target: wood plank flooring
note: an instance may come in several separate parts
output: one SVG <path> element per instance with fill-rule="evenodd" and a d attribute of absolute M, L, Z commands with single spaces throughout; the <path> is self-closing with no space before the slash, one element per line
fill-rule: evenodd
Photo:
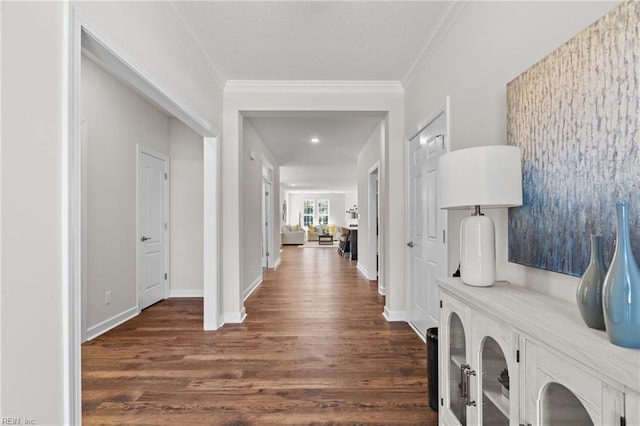
<path fill-rule="evenodd" d="M 245 302 L 248 316 L 243 324 L 230 324 L 210 333 L 202 331 L 202 299 L 168 299 L 145 310 L 137 317 L 82 346 L 83 423 L 87 425 L 102 424 L 258 425 L 283 424 L 325 424 L 436 425 L 438 416 L 428 406 L 425 345 L 405 323 L 387 323 L 382 314 L 385 299 L 377 294 L 377 283 L 367 281 L 358 275 L 354 262 L 344 259 L 331 249 L 303 249 L 285 245 L 280 266 L 266 274 L 263 283 Z"/>

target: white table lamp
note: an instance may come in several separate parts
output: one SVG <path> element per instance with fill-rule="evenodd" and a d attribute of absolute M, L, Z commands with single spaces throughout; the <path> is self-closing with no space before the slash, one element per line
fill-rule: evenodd
<path fill-rule="evenodd" d="M 520 149 L 512 146 L 497 145 L 477 147 L 450 152 L 439 157 L 438 180 L 438 195 L 439 207 L 443 209 L 474 209 L 474 214 L 462 221 L 460 232 L 460 265 L 461 279 L 465 284 L 484 287 L 492 285 L 495 281 L 495 228 L 492 220 L 481 213 L 480 208 L 504 208 L 522 205 L 522 179 Z"/>

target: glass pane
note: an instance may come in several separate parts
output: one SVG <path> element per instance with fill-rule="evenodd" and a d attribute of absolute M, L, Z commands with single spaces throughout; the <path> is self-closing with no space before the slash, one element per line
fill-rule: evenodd
<path fill-rule="evenodd" d="M 312 200 L 304 200 L 303 205 L 303 210 L 304 214 L 313 215 L 314 213 L 314 201 Z"/>
<path fill-rule="evenodd" d="M 481 363 L 482 391 L 482 414 L 483 424 L 500 425 L 509 425 L 510 388 L 509 377 L 510 376 L 505 358 L 501 348 L 497 342 L 491 337 L 486 337 L 482 345 L 481 352 L 482 365 Z"/>
<path fill-rule="evenodd" d="M 466 425 L 466 401 L 462 394 L 463 390 L 463 379 L 461 366 L 468 364 L 466 358 L 466 344 L 464 327 L 459 317 L 455 313 L 450 316 L 449 333 L 450 350 L 449 371 L 449 381 L 450 387 L 449 392 L 450 396 L 449 401 L 449 407 L 452 412 L 458 419 L 462 425 Z"/>
<path fill-rule="evenodd" d="M 327 225 L 328 223 L 328 216 L 326 215 L 319 215 L 319 223 Z"/>
<path fill-rule="evenodd" d="M 542 395 L 541 401 L 542 411 L 542 424 L 551 426 L 558 425 L 589 425 L 593 426 L 594 424 L 584 406 L 572 392 L 564 386 L 557 383 L 552 383 L 546 387 Z"/>
<path fill-rule="evenodd" d="M 319 214 L 323 214 L 325 215 L 329 213 L 329 200 L 318 200 L 318 212 Z"/>
<path fill-rule="evenodd" d="M 303 222 L 304 226 L 308 226 L 312 224 L 313 224 L 313 217 L 311 216 L 306 216 L 306 214 L 303 218 Z"/>

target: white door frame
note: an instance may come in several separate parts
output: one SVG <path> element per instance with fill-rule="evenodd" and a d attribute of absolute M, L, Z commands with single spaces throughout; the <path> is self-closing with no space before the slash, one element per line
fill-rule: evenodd
<path fill-rule="evenodd" d="M 140 209 L 140 173 L 141 155 L 146 154 L 161 160 L 165 163 L 163 172 L 165 173 L 164 186 L 165 199 L 163 208 L 164 212 L 165 227 L 164 232 L 164 272 L 166 275 L 164 282 L 165 289 L 164 294 L 164 299 L 169 298 L 169 289 L 171 288 L 170 277 L 170 251 L 170 231 L 171 227 L 170 214 L 170 172 L 170 161 L 169 157 L 147 146 L 138 143 L 136 157 L 136 232 L 135 236 L 136 246 L 136 294 L 137 308 L 138 314 L 141 310 L 140 305 L 140 285 L 142 280 L 141 273 L 140 238 L 142 234 L 140 230 L 141 226 Z"/>
<path fill-rule="evenodd" d="M 220 145 L 218 137 L 205 137 L 203 139 L 203 177 L 204 181 L 203 188 L 203 215 L 204 219 L 203 226 L 203 277 L 204 289 L 203 293 L 204 301 L 204 330 L 215 330 L 224 324 L 221 293 L 221 269 L 220 256 L 221 252 L 220 239 L 221 232 L 220 228 L 221 208 L 220 198 L 221 192 L 220 161 Z"/>
<path fill-rule="evenodd" d="M 451 137 L 450 124 L 450 97 L 447 95 L 442 103 L 424 120 L 416 126 L 417 131 L 405 139 L 404 149 L 405 181 L 405 241 L 409 242 L 411 238 L 410 219 L 411 212 L 410 205 L 410 163 L 410 142 L 415 138 L 427 127 L 443 114 L 445 115 L 445 152 L 450 151 L 450 141 Z M 405 304 L 407 311 L 407 322 L 414 330 L 419 337 L 424 341 L 426 338 L 411 325 L 411 293 L 410 289 L 411 285 L 410 281 L 411 275 L 411 258 L 409 254 L 410 247 L 405 247 L 406 256 L 405 257 L 405 277 L 407 277 L 407 286 L 405 289 Z M 445 270 L 448 270 L 448 247 L 444 254 L 444 260 Z M 447 246 L 449 238 L 448 224 L 445 222 L 446 236 Z M 448 223 L 448 211 L 446 214 L 446 220 Z"/>
<path fill-rule="evenodd" d="M 81 163 L 81 236 L 81 246 L 86 249 L 81 250 L 81 326 L 80 330 L 81 336 L 81 342 L 85 342 L 88 337 L 87 329 L 88 327 L 88 291 L 87 287 L 88 273 L 88 256 L 86 248 L 88 243 L 87 212 L 88 210 L 87 175 L 88 153 L 87 149 L 88 139 L 88 122 L 82 118 L 81 123 L 81 145 L 80 149 Z"/>
<path fill-rule="evenodd" d="M 368 220 L 369 252 L 368 279 L 378 279 L 378 266 L 376 263 L 376 256 L 380 256 L 379 238 L 378 237 L 379 231 L 377 227 L 379 219 L 379 194 L 377 197 L 378 189 L 378 184 L 380 176 L 379 170 L 381 162 L 377 161 L 368 171 Z M 386 290 L 382 281 L 378 280 L 378 292 L 382 295 L 386 295 Z"/>
<path fill-rule="evenodd" d="M 65 424 L 81 424 L 82 415 L 81 392 L 81 365 L 83 273 L 87 266 L 83 263 L 83 254 L 86 250 L 86 230 L 83 226 L 82 206 L 86 199 L 82 187 L 83 177 L 81 107 L 81 59 L 83 51 L 90 56 L 119 79 L 124 81 L 171 115 L 177 118 L 203 137 L 204 151 L 204 270 L 204 330 L 213 330 L 222 325 L 220 303 L 220 251 L 219 247 L 220 225 L 220 160 L 218 132 L 214 127 L 170 95 L 151 74 L 106 31 L 93 21 L 80 5 L 65 1 L 63 7 L 65 21 L 63 39 L 63 97 L 61 181 L 61 200 L 63 221 L 61 225 L 62 243 L 63 319 L 63 356 L 64 370 L 62 375 L 64 383 L 63 414 Z"/>
<path fill-rule="evenodd" d="M 264 176 L 261 181 L 261 239 L 262 243 L 261 245 L 262 249 L 261 256 L 261 267 L 263 272 L 269 268 L 270 242 L 271 242 L 270 233 L 270 219 L 269 210 L 270 198 L 271 184 Z"/>
<path fill-rule="evenodd" d="M 263 246 L 268 254 L 266 257 L 266 268 L 274 268 L 273 256 L 274 252 L 273 211 L 273 178 L 274 168 L 268 160 L 263 156 L 261 173 L 262 179 L 262 225 L 261 223 Z M 268 197 L 265 193 L 265 189 L 269 186 L 270 190 Z M 265 262 L 265 255 L 264 252 L 262 261 Z M 265 266 L 264 262 L 263 267 Z"/>

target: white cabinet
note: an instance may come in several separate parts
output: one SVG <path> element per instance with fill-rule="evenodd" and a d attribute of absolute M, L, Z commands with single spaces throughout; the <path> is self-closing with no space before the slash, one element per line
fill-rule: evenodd
<path fill-rule="evenodd" d="M 444 359 L 441 384 L 448 389 L 440 392 L 442 397 L 440 415 L 441 423 L 467 425 L 483 424 L 500 425 L 517 425 L 519 408 L 519 370 L 517 365 L 518 349 L 518 339 L 516 334 L 500 324 L 471 309 L 453 297 L 442 294 L 442 304 L 441 325 L 444 329 L 441 334 L 440 359 Z"/>
<path fill-rule="evenodd" d="M 617 347 L 609 342 L 604 332 L 590 329 L 584 325 L 574 305 L 504 283 L 485 288 L 467 286 L 454 278 L 438 280 L 441 295 L 440 340 L 440 425 L 640 425 L 640 351 Z M 502 387 L 508 375 L 508 390 Z"/>

